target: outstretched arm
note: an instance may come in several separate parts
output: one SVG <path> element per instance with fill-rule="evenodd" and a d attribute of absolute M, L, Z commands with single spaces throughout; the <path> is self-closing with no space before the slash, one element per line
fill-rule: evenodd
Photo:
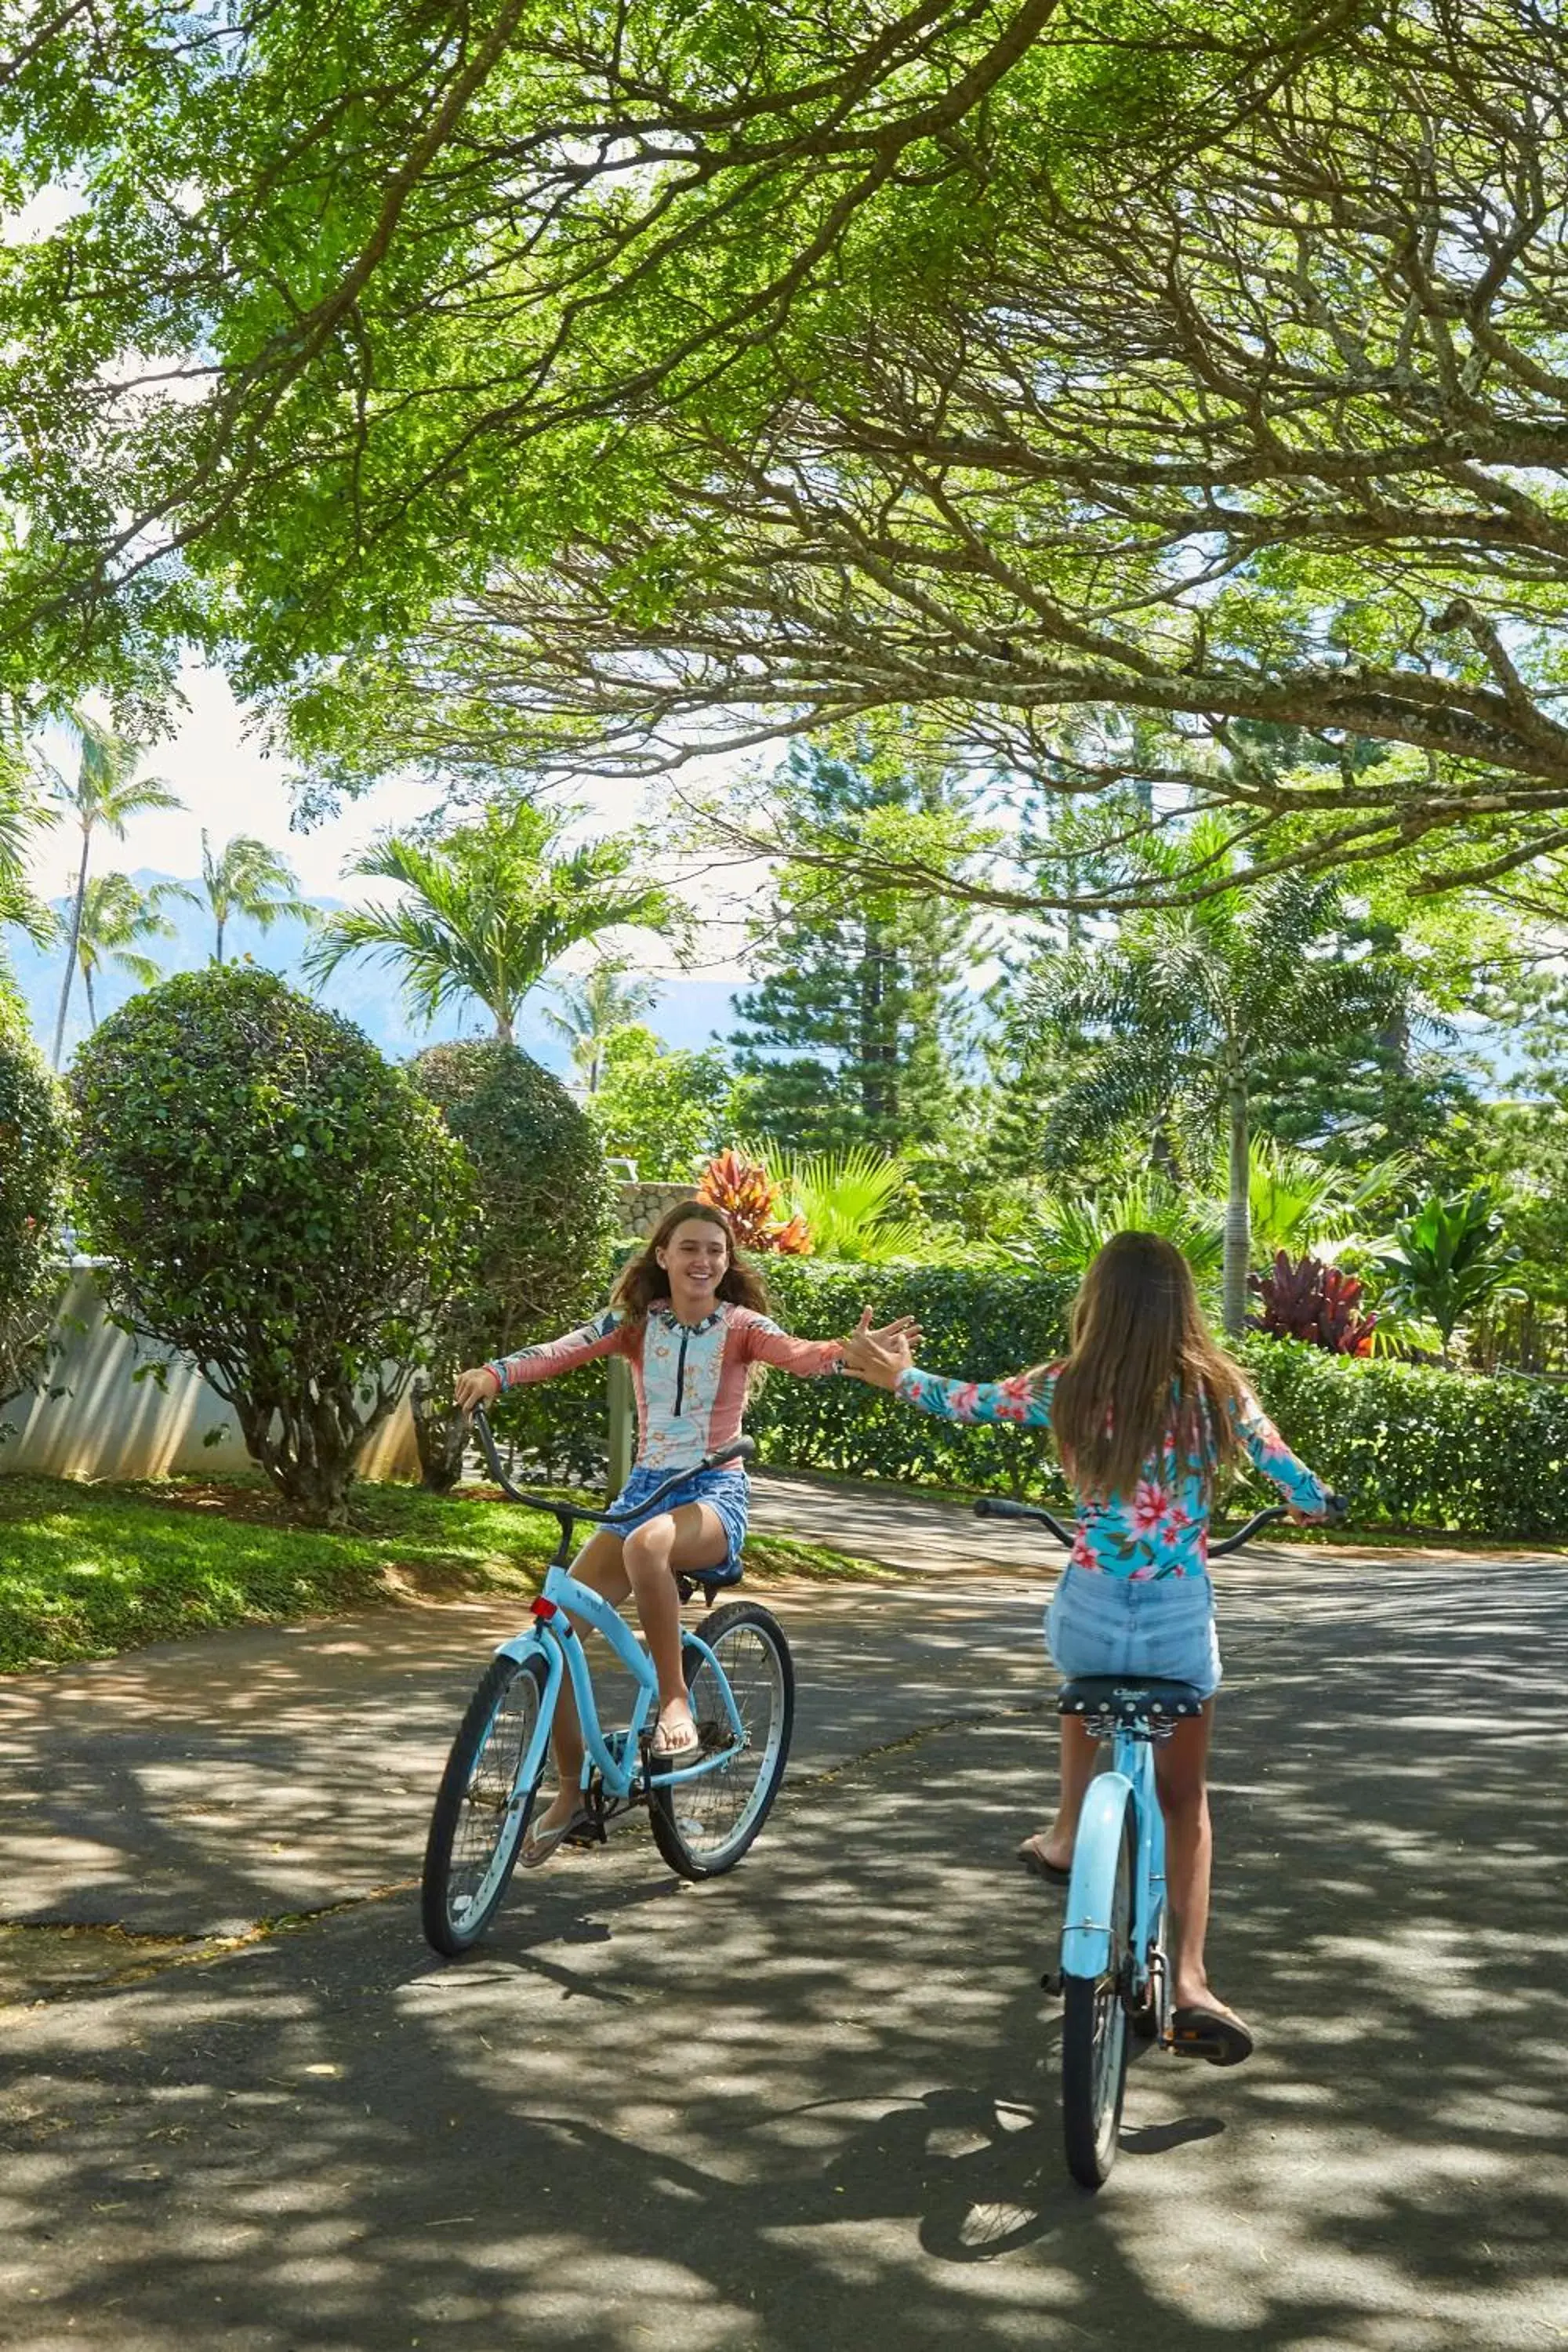
<path fill-rule="evenodd" d="M 845 1369 L 934 1417 L 968 1423 L 1009 1423 L 1035 1427 L 1048 1426 L 1056 1375 L 1050 1368 L 994 1382 L 960 1381 L 922 1370 L 914 1364 L 912 1348 L 906 1336 L 868 1330 L 868 1317 L 865 1317 L 846 1345 Z"/>
<path fill-rule="evenodd" d="M 754 1313 L 746 1323 L 747 1358 L 805 1378 L 831 1376 L 846 1370 L 846 1351 L 850 1343 L 840 1339 L 816 1342 L 790 1335 L 770 1318 Z M 879 1332 L 867 1334 L 874 1340 L 889 1344 L 919 1340 L 920 1334 L 911 1318 L 902 1317 Z M 862 1328 L 868 1322 L 868 1316 L 862 1316 Z"/>
<path fill-rule="evenodd" d="M 619 1349 L 622 1321 L 616 1310 L 609 1308 L 570 1333 L 459 1373 L 454 1387 L 455 1402 L 463 1412 L 471 1412 L 476 1405 L 488 1402 L 504 1390 L 551 1379 Z"/>
<path fill-rule="evenodd" d="M 1247 1455 L 1257 1468 L 1278 1486 L 1291 1507 L 1292 1516 L 1305 1519 L 1321 1519 L 1328 1515 L 1331 1498 L 1327 1486 L 1291 1450 L 1250 1391 L 1244 1391 L 1241 1399 L 1230 1403 L 1231 1417 Z"/>
<path fill-rule="evenodd" d="M 934 1417 L 967 1424 L 1007 1423 L 1034 1428 L 1049 1428 L 1054 1379 L 1050 1372 L 1022 1373 L 996 1381 L 961 1381 L 910 1366 L 899 1372 L 892 1390 L 899 1399 Z"/>

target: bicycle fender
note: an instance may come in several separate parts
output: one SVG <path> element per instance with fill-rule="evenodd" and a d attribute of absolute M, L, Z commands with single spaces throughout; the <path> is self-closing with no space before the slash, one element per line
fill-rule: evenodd
<path fill-rule="evenodd" d="M 1106 1770 L 1092 1780 L 1084 1803 L 1076 1840 L 1061 1948 L 1061 1965 L 1064 1975 L 1097 1979 L 1111 1967 L 1110 1921 L 1124 1817 L 1132 1794 L 1131 1783 L 1124 1774 Z"/>
<path fill-rule="evenodd" d="M 521 1664 L 530 1654 L 543 1654 L 548 1670 L 553 1664 L 558 1675 L 560 1668 L 559 1654 L 554 1644 L 548 1642 L 538 1626 L 534 1624 L 498 1645 L 495 1655 L 508 1657 Z"/>

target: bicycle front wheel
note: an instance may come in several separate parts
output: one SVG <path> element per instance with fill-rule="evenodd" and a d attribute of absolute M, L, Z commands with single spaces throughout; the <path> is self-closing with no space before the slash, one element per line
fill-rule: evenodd
<path fill-rule="evenodd" d="M 454 1958 L 469 1949 L 485 1932 L 506 1892 L 537 1796 L 543 1763 L 526 1790 L 518 1779 L 539 1724 L 548 1676 L 543 1659 L 496 1657 L 474 1694 L 453 1744 L 439 1788 L 428 1833 L 422 1883 L 422 1923 L 426 1939 L 438 1953 Z"/>
<path fill-rule="evenodd" d="M 725 1605 L 704 1621 L 700 1630 L 728 1685 L 745 1733 L 745 1743 L 729 1760 L 690 1780 L 650 1790 L 650 1822 L 660 1853 L 669 1867 L 691 1880 L 703 1879 L 731 1869 L 759 1835 L 782 1780 L 792 1735 L 795 1698 L 793 1663 L 782 1629 L 767 1610 L 751 1601 Z M 704 1754 L 734 1748 L 734 1736 L 719 1675 L 700 1653 L 686 1650 L 686 1675 L 693 1716 Z"/>
<path fill-rule="evenodd" d="M 1125 1998 L 1131 1966 L 1134 1846 L 1131 1802 L 1124 1807 L 1118 1839 L 1109 1916 L 1110 1949 L 1107 1968 L 1097 1977 L 1063 1974 L 1062 2095 L 1066 2158 L 1072 2177 L 1087 2189 L 1098 2189 L 1108 2179 L 1116 2157 L 1129 2053 L 1129 2021 Z"/>

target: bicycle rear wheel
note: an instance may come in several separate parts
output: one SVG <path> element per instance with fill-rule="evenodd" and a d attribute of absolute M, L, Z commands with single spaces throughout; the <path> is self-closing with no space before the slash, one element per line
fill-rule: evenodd
<path fill-rule="evenodd" d="M 1122 1812 L 1110 1913 L 1110 1951 L 1107 1968 L 1096 1978 L 1064 1974 L 1064 2012 L 1062 2043 L 1062 2097 L 1066 2158 L 1072 2177 L 1088 2189 L 1098 2189 L 1108 2179 L 1116 2157 L 1129 2053 L 1129 2021 L 1124 1998 L 1131 1970 L 1134 1841 L 1132 1808 L 1129 1801 Z"/>
<path fill-rule="evenodd" d="M 517 1780 L 540 1720 L 547 1677 L 544 1661 L 534 1655 L 521 1662 L 503 1654 L 495 1658 L 470 1700 L 445 1767 L 430 1824 L 422 1880 L 422 1924 L 427 1941 L 442 1955 L 455 1958 L 473 1947 L 488 1927 L 506 1891 L 536 1798 L 542 1766 L 526 1790 Z"/>
<path fill-rule="evenodd" d="M 661 1856 L 670 1867 L 689 1879 L 701 1880 L 731 1869 L 758 1836 L 782 1781 L 792 1734 L 795 1700 L 793 1664 L 782 1629 L 764 1607 L 746 1601 L 723 1607 L 703 1621 L 699 1632 L 721 1666 L 746 1734 L 746 1744 L 727 1762 L 689 1780 L 650 1790 L 649 1819 Z M 686 1675 L 692 1711 L 704 1753 L 732 1747 L 733 1734 L 719 1678 L 707 1659 L 689 1648 L 686 1654 Z"/>

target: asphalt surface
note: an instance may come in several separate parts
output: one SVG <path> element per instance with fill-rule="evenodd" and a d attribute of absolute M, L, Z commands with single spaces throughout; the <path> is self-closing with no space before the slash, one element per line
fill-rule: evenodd
<path fill-rule="evenodd" d="M 1147 2054 L 1130 2079 L 1121 2163 L 1098 2200 L 1073 2188 L 1060 2163 L 1054 2007 L 1037 1990 L 1059 1906 L 1009 1859 L 1047 1792 L 1050 1727 L 1029 1538 L 971 1565 L 958 1513 L 878 1507 L 884 1547 L 926 1571 L 895 1586 L 769 1588 L 798 1654 L 802 1718 L 787 1790 L 754 1855 L 727 1880 L 679 1886 L 639 1827 L 515 1885 L 488 1943 L 456 1967 L 422 1946 L 412 1891 L 433 1781 L 460 1706 L 504 1620 L 478 1606 L 404 1608 L 328 1626 L 235 1633 L 0 1688 L 0 2344 L 16 2352 L 551 2347 L 730 2352 L 989 2347 L 1515 2347 L 1568 2343 L 1562 1921 L 1568 1575 L 1562 1564 L 1256 1554 L 1220 1571 L 1227 1676 L 1216 1765 L 1215 1982 L 1255 2022 L 1258 2055 L 1230 2074 Z M 773 1496 L 803 1534 L 819 1507 L 850 1541 L 846 1496 Z"/>

